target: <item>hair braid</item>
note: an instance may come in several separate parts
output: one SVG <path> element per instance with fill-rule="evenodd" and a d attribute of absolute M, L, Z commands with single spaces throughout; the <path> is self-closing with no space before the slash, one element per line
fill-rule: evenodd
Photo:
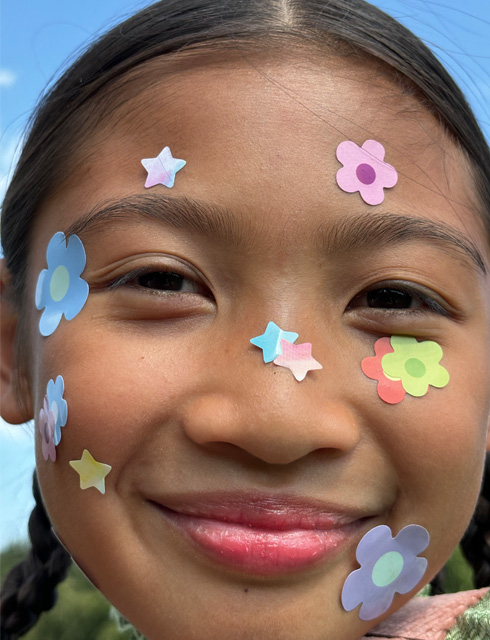
<path fill-rule="evenodd" d="M 50 522 L 44 507 L 38 484 L 36 472 L 34 472 L 33 483 L 33 493 L 36 503 L 29 520 L 29 535 L 32 547 L 26 559 L 11 569 L 4 582 L 1 592 L 0 617 L 1 640 L 15 640 L 25 634 L 36 622 L 40 614 L 54 606 L 57 596 L 56 587 L 65 577 L 71 561 L 70 556 L 60 543 L 52 531 Z"/>
<path fill-rule="evenodd" d="M 474 576 L 475 586 L 478 588 L 490 586 L 490 454 L 487 453 L 483 481 L 481 491 L 474 516 L 461 542 L 461 547 L 464 554 L 474 571 Z"/>

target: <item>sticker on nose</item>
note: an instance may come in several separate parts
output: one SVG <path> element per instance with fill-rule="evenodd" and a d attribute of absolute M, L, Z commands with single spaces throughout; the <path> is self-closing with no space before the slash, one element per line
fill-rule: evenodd
<path fill-rule="evenodd" d="M 317 370 L 323 368 L 321 364 L 312 357 L 312 347 L 311 343 L 293 344 L 285 340 L 281 340 L 282 354 L 273 360 L 275 365 L 288 368 L 293 374 L 297 381 L 303 381 L 309 371 Z"/>
<path fill-rule="evenodd" d="M 266 331 L 262 334 L 251 339 L 249 342 L 263 350 L 263 359 L 265 363 L 269 363 L 282 354 L 281 340 L 285 340 L 293 344 L 298 337 L 297 333 L 282 330 L 278 325 L 271 321 L 267 326 Z"/>

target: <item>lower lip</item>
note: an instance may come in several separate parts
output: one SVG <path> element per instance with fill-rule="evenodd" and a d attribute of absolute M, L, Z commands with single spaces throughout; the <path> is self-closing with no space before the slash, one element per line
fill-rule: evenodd
<path fill-rule="evenodd" d="M 360 520 L 340 527 L 327 530 L 307 529 L 297 529 L 276 531 L 216 520 L 190 516 L 163 509 L 166 516 L 178 529 L 188 535 L 208 557 L 224 565 L 240 570 L 260 575 L 273 575 L 301 570 L 317 564 L 321 561 L 331 557 L 341 549 L 360 526 Z"/>

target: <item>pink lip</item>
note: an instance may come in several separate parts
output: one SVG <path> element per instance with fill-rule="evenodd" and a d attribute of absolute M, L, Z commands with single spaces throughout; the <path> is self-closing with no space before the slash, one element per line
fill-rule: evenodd
<path fill-rule="evenodd" d="M 235 569 L 264 576 L 302 570 L 331 557 L 340 550 L 359 529 L 367 515 L 326 506 L 320 503 L 283 497 L 251 496 L 231 494 L 215 495 L 211 496 L 191 496 L 172 506 L 158 502 L 157 506 L 169 521 L 195 543 L 207 557 Z"/>

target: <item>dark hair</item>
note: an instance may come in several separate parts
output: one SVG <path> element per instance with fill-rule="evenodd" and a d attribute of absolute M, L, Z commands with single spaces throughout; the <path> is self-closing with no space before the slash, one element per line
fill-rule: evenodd
<path fill-rule="evenodd" d="M 28 557 L 10 570 L 2 586 L 2 595 L 0 609 L 0 626 L 1 640 L 13 640 L 25 634 L 35 623 L 42 612 L 51 609 L 57 600 L 56 586 L 65 578 L 71 562 L 70 556 L 60 544 L 53 532 L 41 498 L 36 473 L 34 473 L 33 492 L 36 503 L 29 520 L 29 535 L 32 547 Z"/>
<path fill-rule="evenodd" d="M 161 56 L 222 48 L 247 52 L 259 47 L 264 48 L 300 44 L 334 55 L 361 56 L 374 62 L 398 83 L 401 91 L 409 92 L 434 114 L 443 129 L 469 159 L 482 218 L 490 238 L 490 151 L 476 120 L 461 91 L 432 53 L 418 38 L 389 16 L 363 0 L 164 0 L 146 8 L 99 39 L 69 68 L 42 100 L 33 116 L 26 141 L 2 207 L 2 243 L 11 281 L 10 295 L 21 310 L 24 303 L 26 268 L 31 236 L 32 222 L 45 199 L 61 180 L 75 148 L 90 144 L 89 127 L 95 128 L 113 106 L 110 101 L 117 95 L 112 90 L 117 83 L 127 90 L 130 83 L 123 85 L 128 73 Z M 21 315 L 16 348 L 16 371 L 24 370 L 28 345 Z M 482 525 L 488 533 L 488 521 L 471 526 L 467 535 L 483 544 Z M 488 544 L 483 557 L 472 551 L 469 559 L 476 565 L 483 558 L 486 569 L 479 573 L 488 582 Z M 12 637 L 27 623 L 25 615 L 21 621 Z M 29 600 L 29 612 L 41 610 Z M 10 607 L 8 620 L 14 619 L 14 611 Z M 483 487 L 489 500 L 488 481 Z"/>

